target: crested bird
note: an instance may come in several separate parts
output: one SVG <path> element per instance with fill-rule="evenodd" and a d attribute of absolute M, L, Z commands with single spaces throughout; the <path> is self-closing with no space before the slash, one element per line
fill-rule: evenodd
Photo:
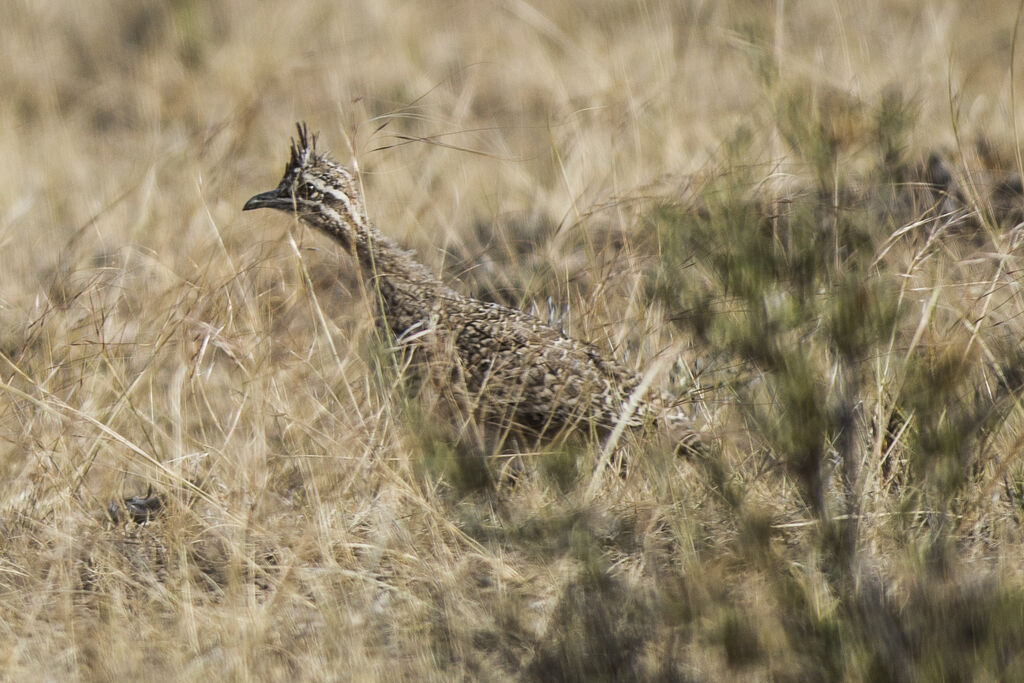
<path fill-rule="evenodd" d="M 329 235 L 351 255 L 373 295 L 378 324 L 392 335 L 396 347 L 410 350 L 420 360 L 414 364 L 446 385 L 442 393 L 455 399 L 460 415 L 469 416 L 492 433 L 513 434 L 547 439 L 580 432 L 603 436 L 655 423 L 676 423 L 676 443 L 692 449 L 700 442 L 679 411 L 666 410 L 664 396 L 648 389 L 649 381 L 593 345 L 571 337 L 523 311 L 463 295 L 440 281 L 426 266 L 382 232 L 367 217 L 357 176 L 317 146 L 317 136 L 300 122 L 282 178 L 277 187 L 249 198 L 242 210 L 277 209 Z"/>

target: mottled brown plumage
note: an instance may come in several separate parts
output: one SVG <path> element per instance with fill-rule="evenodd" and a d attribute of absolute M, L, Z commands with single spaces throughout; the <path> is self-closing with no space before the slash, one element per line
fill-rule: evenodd
<path fill-rule="evenodd" d="M 287 212 L 330 235 L 353 254 L 377 299 L 380 322 L 392 332 L 398 344 L 413 348 L 434 377 L 449 385 L 443 390 L 483 424 L 519 433 L 548 437 L 580 430 L 600 435 L 611 434 L 619 423 L 632 429 L 665 417 L 658 400 L 648 401 L 641 394 L 641 376 L 591 345 L 571 338 L 522 311 L 464 296 L 440 282 L 428 269 L 381 232 L 367 219 L 357 181 L 350 171 L 316 148 L 316 140 L 301 123 L 284 176 L 276 189 L 253 196 L 243 209 L 272 208 Z M 680 435 L 688 446 L 696 441 L 691 431 Z"/>

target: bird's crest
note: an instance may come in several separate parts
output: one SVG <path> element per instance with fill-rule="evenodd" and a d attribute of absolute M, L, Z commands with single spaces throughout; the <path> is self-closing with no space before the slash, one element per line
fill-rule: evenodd
<path fill-rule="evenodd" d="M 298 135 L 298 140 L 292 139 L 291 152 L 291 157 L 289 165 L 292 168 L 300 168 L 304 167 L 317 158 L 317 150 L 316 148 L 318 135 L 316 133 L 310 134 L 307 126 L 303 121 L 296 124 Z"/>

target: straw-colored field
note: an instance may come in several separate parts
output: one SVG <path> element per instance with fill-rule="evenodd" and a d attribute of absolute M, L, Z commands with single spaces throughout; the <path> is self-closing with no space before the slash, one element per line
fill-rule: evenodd
<path fill-rule="evenodd" d="M 615 1 L 575 2 L 11 2 L 0 32 L 0 676 L 12 680 L 1010 680 L 1024 678 L 1024 314 L 1020 237 L 1021 21 L 1015 3 L 889 0 L 860 3 Z M 539 313 L 640 370 L 658 367 L 657 383 L 689 403 L 710 447 L 701 456 L 675 457 L 651 433 L 630 434 L 619 449 L 626 469 L 594 467 L 602 445 L 585 443 L 469 461 L 424 414 L 373 319 L 373 305 L 346 252 L 282 214 L 240 212 L 245 199 L 277 184 L 297 120 L 307 121 L 338 160 L 357 162 L 372 219 L 460 291 Z M 149 524 L 110 521 L 106 506 L 153 489 L 163 506 Z"/>

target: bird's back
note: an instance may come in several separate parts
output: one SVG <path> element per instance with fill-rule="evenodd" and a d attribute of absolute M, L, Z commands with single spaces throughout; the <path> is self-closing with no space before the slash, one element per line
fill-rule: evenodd
<path fill-rule="evenodd" d="M 638 375 L 591 345 L 569 337 L 525 312 L 467 297 L 445 297 L 440 303 L 436 326 L 448 335 L 468 390 L 478 405 L 478 411 L 485 420 L 541 434 L 553 434 L 577 428 L 604 434 L 613 429 L 621 418 L 630 426 L 639 426 L 645 419 L 646 402 L 640 401 L 640 412 L 628 410 L 630 397 L 640 383 Z"/>

